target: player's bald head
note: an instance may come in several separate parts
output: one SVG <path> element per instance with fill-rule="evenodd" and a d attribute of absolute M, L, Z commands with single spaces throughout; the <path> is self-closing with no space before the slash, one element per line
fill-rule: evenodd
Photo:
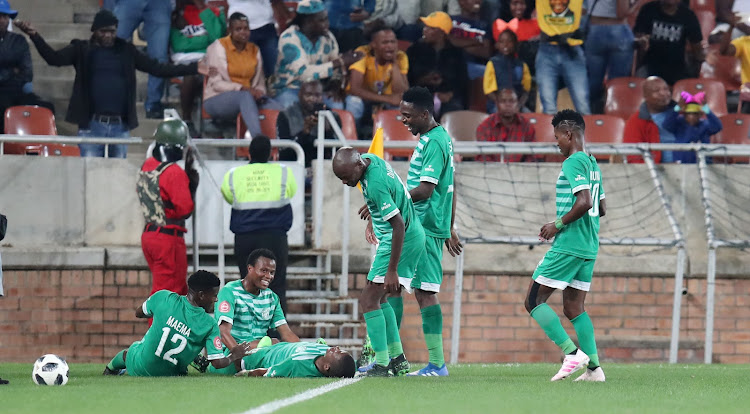
<path fill-rule="evenodd" d="M 345 184 L 351 186 L 355 186 L 364 172 L 366 166 L 358 151 L 351 147 L 344 147 L 336 152 L 332 162 L 332 167 L 335 175 Z"/>

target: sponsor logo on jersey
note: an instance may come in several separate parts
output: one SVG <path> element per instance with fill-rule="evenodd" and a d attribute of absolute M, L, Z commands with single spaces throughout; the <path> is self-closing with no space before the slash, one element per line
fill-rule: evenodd
<path fill-rule="evenodd" d="M 576 183 L 578 181 L 585 180 L 585 177 L 579 174 L 579 176 L 578 174 L 575 178 Z"/>
<path fill-rule="evenodd" d="M 223 346 L 221 340 L 219 336 L 217 336 L 213 339 L 213 343 L 216 349 L 218 350 L 222 350 Z"/>
<path fill-rule="evenodd" d="M 431 166 L 433 165 L 429 165 L 425 168 L 425 172 L 433 172 L 435 171 L 433 167 Z"/>
<path fill-rule="evenodd" d="M 384 210 L 385 210 L 391 207 L 392 205 L 390 203 L 384 202 L 382 208 L 381 206 L 381 211 Z"/>
<path fill-rule="evenodd" d="M 228 312 L 230 309 L 230 305 L 228 301 L 222 301 L 222 302 L 219 307 L 219 311 L 223 313 L 226 312 Z"/>
<path fill-rule="evenodd" d="M 270 319 L 271 315 L 271 311 L 272 312 L 270 308 L 267 308 L 263 310 L 262 314 L 262 318 L 265 319 Z"/>

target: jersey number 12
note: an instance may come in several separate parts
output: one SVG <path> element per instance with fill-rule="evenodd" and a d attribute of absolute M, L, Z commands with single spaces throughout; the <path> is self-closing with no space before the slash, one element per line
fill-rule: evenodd
<path fill-rule="evenodd" d="M 175 365 L 178 363 L 177 359 L 172 357 L 172 355 L 178 354 L 184 350 L 187 344 L 187 339 L 183 336 L 179 334 L 175 333 L 171 338 L 171 342 L 177 344 L 179 341 L 179 345 L 175 348 L 169 349 L 168 351 L 164 352 L 163 356 L 161 355 L 168 337 L 171 330 L 169 327 L 164 327 L 162 335 L 158 346 L 155 352 L 155 355 Z"/>

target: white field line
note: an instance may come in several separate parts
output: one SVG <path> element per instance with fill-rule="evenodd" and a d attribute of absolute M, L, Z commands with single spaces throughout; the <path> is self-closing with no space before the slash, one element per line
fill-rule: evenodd
<path fill-rule="evenodd" d="M 315 398 L 326 393 L 354 384 L 363 378 L 362 377 L 344 379 L 302 392 L 287 398 L 276 400 L 251 409 L 244 412 L 241 414 L 265 414 L 272 413 L 278 410 L 291 405 Z"/>

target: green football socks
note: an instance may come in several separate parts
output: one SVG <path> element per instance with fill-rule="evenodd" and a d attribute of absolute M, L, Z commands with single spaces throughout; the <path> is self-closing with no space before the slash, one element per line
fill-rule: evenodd
<path fill-rule="evenodd" d="M 126 368 L 126 364 L 124 355 L 126 350 L 122 350 L 107 364 L 107 368 L 113 371 L 121 370 Z"/>
<path fill-rule="evenodd" d="M 429 356 L 429 362 L 441 368 L 444 364 L 443 341 L 442 335 L 443 323 L 442 311 L 439 303 L 421 309 L 423 331 Z"/>
<path fill-rule="evenodd" d="M 390 361 L 388 351 L 386 329 L 386 322 L 381 308 L 373 311 L 367 312 L 363 314 L 366 324 L 367 331 L 375 354 L 376 364 L 384 366 L 388 366 Z"/>
<path fill-rule="evenodd" d="M 392 308 L 394 313 L 397 326 L 400 329 L 403 313 L 403 297 L 399 295 L 395 297 L 387 297 L 387 301 Z"/>
<path fill-rule="evenodd" d="M 569 354 L 576 351 L 577 348 L 564 329 L 557 314 L 544 302 L 536 307 L 531 312 L 531 316 L 541 327 L 549 338 L 562 349 L 565 354 Z"/>
<path fill-rule="evenodd" d="M 390 358 L 395 358 L 403 353 L 403 349 L 395 316 L 394 311 L 389 303 L 387 302 L 381 304 L 381 308 L 385 321 L 385 327 L 387 342 L 387 346 Z"/>
<path fill-rule="evenodd" d="M 588 355 L 590 359 L 589 366 L 590 370 L 600 366 L 598 356 L 594 332 L 594 328 L 591 320 L 587 313 L 585 312 L 571 320 L 575 330 L 581 350 Z"/>

